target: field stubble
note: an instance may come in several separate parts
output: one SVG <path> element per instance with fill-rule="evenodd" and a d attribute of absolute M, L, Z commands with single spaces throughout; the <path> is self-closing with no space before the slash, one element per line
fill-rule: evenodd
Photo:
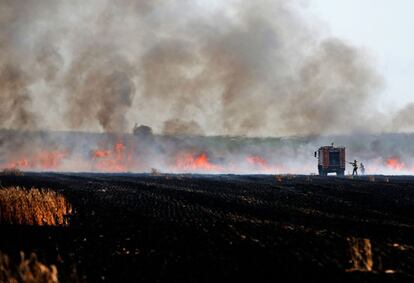
<path fill-rule="evenodd" d="M 411 214 L 414 209 L 414 178 L 360 178 L 322 178 L 315 176 L 242 176 L 227 175 L 211 176 L 194 175 L 92 174 L 44 174 L 27 173 L 23 176 L 0 176 L 0 180 L 5 188 L 13 186 L 47 188 L 57 196 L 62 196 L 72 209 L 70 225 L 65 227 L 37 226 L 25 227 L 3 226 L 5 240 L 0 247 L 15 253 L 22 249 L 38 251 L 47 262 L 56 264 L 62 282 L 70 282 L 75 268 L 80 282 L 116 282 L 155 281 L 168 282 L 210 282 L 218 279 L 268 282 L 286 278 L 285 282 L 308 281 L 324 278 L 333 278 L 337 281 L 356 281 L 371 282 L 412 280 L 414 275 L 414 219 Z"/>

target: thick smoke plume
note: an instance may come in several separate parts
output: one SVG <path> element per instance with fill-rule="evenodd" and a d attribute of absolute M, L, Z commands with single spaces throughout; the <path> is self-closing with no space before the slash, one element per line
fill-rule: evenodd
<path fill-rule="evenodd" d="M 348 157 L 366 161 L 369 172 L 414 172 L 414 150 L 404 135 L 396 136 L 360 134 L 412 130 L 411 104 L 394 116 L 377 111 L 376 96 L 384 85 L 381 76 L 376 72 L 369 54 L 340 40 L 319 32 L 317 27 L 302 16 L 307 9 L 301 6 L 302 1 L 266 0 L 261 1 L 239 0 L 220 1 L 116 0 L 74 0 L 70 1 L 2 0 L 0 6 L 0 168 L 21 168 L 27 170 L 123 172 L 148 172 L 153 168 L 164 172 L 275 173 L 309 173 L 315 171 L 314 149 L 334 141 L 347 147 Z M 302 139 L 257 138 L 256 137 L 309 136 Z M 128 134 L 135 123 L 151 126 L 136 129 L 135 135 Z M 97 134 L 80 134 L 85 131 Z"/>
<path fill-rule="evenodd" d="M 309 28 L 299 11 L 302 7 L 295 1 L 231 1 L 215 6 L 208 1 L 120 0 L 112 1 L 38 1 L 5 0 L 0 3 L 0 100 L 2 106 L 0 128 L 122 132 L 130 130 L 135 122 L 149 125 L 158 133 L 181 134 L 272 136 L 342 133 L 375 129 L 376 109 L 373 101 L 382 84 L 380 76 L 375 72 L 366 54 L 342 41 L 319 34 L 317 30 Z"/>

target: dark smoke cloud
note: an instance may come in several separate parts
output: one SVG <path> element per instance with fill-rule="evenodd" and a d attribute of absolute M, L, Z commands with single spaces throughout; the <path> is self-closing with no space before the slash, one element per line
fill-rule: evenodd
<path fill-rule="evenodd" d="M 378 92 L 382 83 L 380 77 L 365 63 L 365 58 L 359 55 L 358 50 L 336 39 L 329 39 L 321 42 L 313 54 L 309 56 L 301 67 L 298 76 L 289 89 L 292 93 L 288 93 L 282 112 L 283 117 L 288 117 L 285 131 L 293 130 L 304 133 L 318 134 L 321 130 L 332 133 L 347 133 L 351 130 L 373 130 L 373 126 L 379 126 L 381 122 L 373 123 L 373 117 L 381 117 L 376 111 L 375 106 L 372 102 L 375 98 L 374 94 Z"/>
<path fill-rule="evenodd" d="M 28 128 L 34 124 L 36 119 L 35 113 L 30 110 L 31 99 L 28 92 L 27 85 L 30 78 L 17 66 L 8 63 L 1 67 L 0 72 L 0 102 L 2 109 L 0 112 L 0 119 L 3 125 L 7 126 L 16 125 L 24 129 Z"/>
<path fill-rule="evenodd" d="M 414 110 L 414 103 L 409 103 L 402 109 L 397 112 L 394 116 L 392 121 L 391 128 L 398 128 L 406 132 L 412 132 L 414 129 L 413 124 L 414 126 L 414 114 L 413 116 Z"/>
<path fill-rule="evenodd" d="M 382 84 L 369 59 L 363 52 L 337 39 L 324 37 L 314 30 L 309 29 L 297 10 L 299 6 L 293 1 L 235 1 L 222 4 L 226 7 L 216 9 L 206 8 L 202 1 L 125 0 L 109 1 L 1 1 L 0 6 L 0 100 L 2 107 L 0 127 L 22 129 L 35 128 L 59 130 L 82 130 L 116 132 L 130 131 L 135 122 L 153 127 L 155 132 L 191 134 L 269 136 L 344 133 L 379 129 L 377 111 L 373 101 Z"/>
<path fill-rule="evenodd" d="M 73 62 L 66 78 L 64 86 L 69 90 L 69 102 L 67 115 L 67 119 L 73 128 L 78 128 L 93 121 L 97 120 L 102 128 L 106 131 L 111 132 L 123 132 L 128 130 L 126 127 L 127 123 L 125 116 L 126 111 L 130 108 L 135 91 L 135 87 L 129 76 L 131 72 L 131 67 L 122 58 L 114 57 L 107 57 L 107 53 L 99 54 L 92 52 L 88 52 L 79 57 Z"/>
<path fill-rule="evenodd" d="M 192 121 L 184 121 L 177 119 L 173 119 L 166 121 L 164 124 L 163 130 L 163 134 L 167 135 L 171 135 L 179 133 L 181 134 L 188 135 L 202 135 L 203 133 L 201 128 L 196 122 Z"/>

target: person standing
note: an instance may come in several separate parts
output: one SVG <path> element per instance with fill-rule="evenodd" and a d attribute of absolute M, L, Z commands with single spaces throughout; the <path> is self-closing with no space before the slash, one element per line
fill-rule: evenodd
<path fill-rule="evenodd" d="M 353 167 L 353 170 L 352 175 L 355 176 L 353 175 L 358 175 L 357 171 L 358 169 L 358 165 L 357 160 L 354 160 L 354 162 L 349 162 L 349 165 L 350 163 Z"/>
<path fill-rule="evenodd" d="M 361 161 L 360 167 L 361 175 L 365 175 L 365 167 L 363 163 Z"/>

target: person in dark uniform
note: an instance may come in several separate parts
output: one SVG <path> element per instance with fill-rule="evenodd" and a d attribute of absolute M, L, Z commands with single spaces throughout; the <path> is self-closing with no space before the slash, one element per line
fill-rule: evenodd
<path fill-rule="evenodd" d="M 362 175 L 365 175 L 365 167 L 363 163 L 361 162 L 360 166 L 360 170 Z"/>
<path fill-rule="evenodd" d="M 352 175 L 357 175 L 358 165 L 357 160 L 354 160 L 354 162 L 349 162 L 349 165 L 350 163 L 353 167 L 353 170 Z"/>

